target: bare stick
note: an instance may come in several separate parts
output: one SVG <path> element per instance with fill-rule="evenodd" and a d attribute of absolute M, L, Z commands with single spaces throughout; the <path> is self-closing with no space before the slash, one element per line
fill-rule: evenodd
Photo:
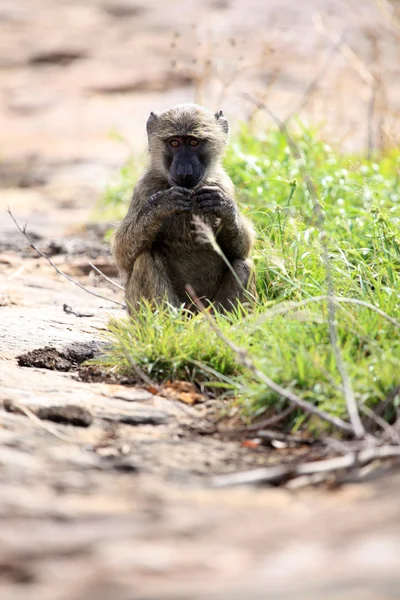
<path fill-rule="evenodd" d="M 161 396 L 163 396 L 174 404 L 179 409 L 186 414 L 191 414 L 191 411 L 184 405 L 178 401 L 170 394 L 164 390 L 155 382 L 150 378 L 146 374 L 134 361 L 127 351 L 124 350 L 124 354 L 130 366 L 138 378 L 146 385 L 156 390 L 157 393 Z"/>
<path fill-rule="evenodd" d="M 282 465 L 264 468 L 238 473 L 216 476 L 211 479 L 211 484 L 215 487 L 229 487 L 243 485 L 253 485 L 263 483 L 275 483 L 298 477 L 308 476 L 320 474 L 327 474 L 341 470 L 364 466 L 375 460 L 400 457 L 400 446 L 383 446 L 379 447 L 368 448 L 342 456 L 319 461 L 314 461 L 297 465 Z"/>
<path fill-rule="evenodd" d="M 328 299 L 327 303 L 328 309 L 328 322 L 331 342 L 334 352 L 336 363 L 342 380 L 343 394 L 346 400 L 347 410 L 352 424 L 357 437 L 360 438 L 364 437 L 366 434 L 364 427 L 362 423 L 354 393 L 348 373 L 339 345 L 337 333 L 337 329 L 335 323 L 335 303 L 331 300 L 333 293 L 333 286 L 331 277 L 327 277 L 328 281 Z"/>
<path fill-rule="evenodd" d="M 366 433 L 360 417 L 354 393 L 348 373 L 338 342 L 337 331 L 335 321 L 335 304 L 332 300 L 333 294 L 333 282 L 329 258 L 326 234 L 324 228 L 324 217 L 315 185 L 308 172 L 305 165 L 304 157 L 297 144 L 289 133 L 286 124 L 281 121 L 271 110 L 266 104 L 259 101 L 247 93 L 243 96 L 264 110 L 270 115 L 285 138 L 289 146 L 293 156 L 298 162 L 301 173 L 306 184 L 307 190 L 313 203 L 313 208 L 317 223 L 318 228 L 321 233 L 322 255 L 326 276 L 327 289 L 328 323 L 331 342 L 337 366 L 341 377 L 343 393 L 346 403 L 348 412 L 352 426 L 357 437 L 362 438 Z"/>
<path fill-rule="evenodd" d="M 398 37 L 400 36 L 400 21 L 396 13 L 395 6 L 391 4 L 388 0 L 375 0 L 375 3 L 381 11 L 385 19 L 387 26 L 392 30 L 394 34 Z"/>
<path fill-rule="evenodd" d="M 16 220 L 9 207 L 8 206 L 7 211 L 10 216 L 15 224 L 17 228 L 20 232 L 27 240 L 31 248 L 35 250 L 39 255 L 46 259 L 49 263 L 56 271 L 56 272 L 75 285 L 84 291 L 92 295 L 101 299 L 115 304 L 122 307 L 125 307 L 125 304 L 106 297 L 88 289 L 82 284 L 58 268 L 56 264 L 44 253 L 35 245 L 30 237 L 26 231 L 26 224 L 22 229 Z"/>
<path fill-rule="evenodd" d="M 70 443 L 75 443 L 75 444 L 79 441 L 72 437 L 66 435 L 60 432 L 55 428 L 45 423 L 27 407 L 11 400 L 8 404 L 10 408 L 22 413 L 26 416 L 41 428 L 60 440 Z"/>
<path fill-rule="evenodd" d="M 384 419 L 368 407 L 362 404 L 362 411 L 383 430 L 387 434 L 383 437 L 387 440 L 391 439 L 393 443 L 400 445 L 400 436 L 398 432 Z"/>
<path fill-rule="evenodd" d="M 376 409 L 375 413 L 381 416 L 389 406 L 393 404 L 393 402 L 398 394 L 400 393 L 400 385 L 398 385 L 391 389 L 388 393 L 384 400 L 380 402 Z"/>
<path fill-rule="evenodd" d="M 313 414 L 342 430 L 348 433 L 354 433 L 353 427 L 338 417 L 329 414 L 310 403 L 304 400 L 292 392 L 279 385 L 258 369 L 253 361 L 249 356 L 247 350 L 238 346 L 228 338 L 224 334 L 217 325 L 215 321 L 196 294 L 192 287 L 188 285 L 186 288 L 192 300 L 207 319 L 211 327 L 217 335 L 236 355 L 240 364 L 247 368 L 260 380 L 277 393 L 288 400 L 292 403 L 306 412 Z"/>
<path fill-rule="evenodd" d="M 376 104 L 377 92 L 377 84 L 375 79 L 374 83 L 371 88 L 370 97 L 368 104 L 367 111 L 367 159 L 370 160 L 371 159 L 374 147 L 374 121 Z"/>
<path fill-rule="evenodd" d="M 158 392 L 160 388 L 158 385 L 150 379 L 138 365 L 134 362 L 132 358 L 127 351 L 124 350 L 124 354 L 127 361 L 137 377 L 144 383 L 148 386 L 155 388 Z"/>
<path fill-rule="evenodd" d="M 331 47 L 330 51 L 326 57 L 324 62 L 319 71 L 316 75 L 308 85 L 303 94 L 302 99 L 298 105 L 288 114 L 284 121 L 285 123 L 291 119 L 294 115 L 299 113 L 301 109 L 302 109 L 306 106 L 310 96 L 314 93 L 322 79 L 324 78 L 328 71 L 342 44 L 342 36 L 340 36 Z"/>
<path fill-rule="evenodd" d="M 375 121 L 375 115 L 377 107 L 377 99 L 380 86 L 379 75 L 379 66 L 380 52 L 378 40 L 376 34 L 370 31 L 367 36 L 370 42 L 371 48 L 371 59 L 373 68 L 372 70 L 373 80 L 370 89 L 370 98 L 368 103 L 367 118 L 367 158 L 371 159 L 375 144 L 375 129 L 374 125 Z"/>
<path fill-rule="evenodd" d="M 266 312 L 261 318 L 257 320 L 257 323 L 262 323 L 271 316 L 275 315 L 284 314 L 289 311 L 306 305 L 314 302 L 325 301 L 329 298 L 325 295 L 317 296 L 299 301 L 290 301 L 282 303 L 278 306 L 273 307 Z M 352 304 L 362 306 L 377 313 L 398 328 L 400 328 L 400 322 L 377 307 L 365 301 L 351 298 L 332 296 L 331 300 L 336 303 Z"/>
<path fill-rule="evenodd" d="M 279 423 L 289 416 L 297 408 L 295 405 L 291 405 L 280 413 L 271 417 L 262 420 L 256 423 L 250 425 L 246 427 L 226 428 L 218 428 L 218 431 L 222 433 L 232 433 L 249 432 L 256 431 L 275 425 Z"/>
<path fill-rule="evenodd" d="M 340 42 L 338 48 L 343 57 L 344 57 L 367 85 L 371 85 L 373 82 L 373 76 L 365 64 L 348 44 L 343 39 L 339 34 L 330 32 L 332 27 L 325 25 L 320 13 L 320 21 L 319 25 L 322 33 L 324 33 L 333 43 Z"/>
<path fill-rule="evenodd" d="M 256 299 L 246 288 L 228 259 L 225 255 L 222 249 L 218 243 L 211 227 L 204 221 L 199 217 L 195 215 L 193 218 L 193 222 L 196 228 L 200 240 L 210 243 L 215 252 L 220 255 L 223 260 L 228 268 L 231 272 L 238 284 L 241 289 L 247 297 L 255 301 Z"/>
<path fill-rule="evenodd" d="M 106 280 L 113 285 L 118 288 L 124 291 L 125 291 L 125 288 L 110 278 L 106 275 L 97 267 L 93 264 L 94 263 L 89 262 L 89 265 Z"/>

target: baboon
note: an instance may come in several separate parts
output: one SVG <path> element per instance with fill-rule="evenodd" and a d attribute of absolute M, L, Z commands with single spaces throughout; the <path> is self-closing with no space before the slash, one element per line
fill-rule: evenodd
<path fill-rule="evenodd" d="M 181 104 L 161 114 L 150 113 L 147 123 L 147 129 L 150 159 L 148 168 L 135 187 L 128 212 L 114 235 L 112 249 L 116 264 L 125 281 L 127 304 L 132 310 L 142 298 L 156 304 L 165 300 L 174 306 L 184 305 L 193 309 L 186 287 L 188 283 L 204 302 L 211 303 L 218 309 L 231 310 L 238 302 L 250 298 L 255 292 L 252 262 L 248 259 L 253 241 L 253 231 L 250 223 L 240 214 L 235 200 L 233 183 L 222 166 L 221 161 L 227 140 L 228 123 L 222 112 L 213 113 L 196 104 Z M 200 235 L 194 216 L 206 223 L 214 234 L 216 242 L 235 272 L 235 276 L 215 247 Z"/>

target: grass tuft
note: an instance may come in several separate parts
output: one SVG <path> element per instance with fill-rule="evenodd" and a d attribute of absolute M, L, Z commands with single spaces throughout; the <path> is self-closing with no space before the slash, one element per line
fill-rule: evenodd
<path fill-rule="evenodd" d="M 201 382 L 208 385 L 225 383 L 227 388 L 237 385 L 231 377 L 239 375 L 241 369 L 237 364 L 232 352 L 210 329 L 202 313 L 192 317 L 186 309 L 163 306 L 154 311 L 145 300 L 134 319 L 112 320 L 109 326 L 112 344 L 112 350 L 106 361 L 113 366 L 118 365 L 122 372 L 130 372 L 130 362 L 127 355 L 151 377 L 158 381 L 177 379 L 187 379 Z M 226 331 L 231 327 L 232 317 L 220 317 L 220 324 Z"/>

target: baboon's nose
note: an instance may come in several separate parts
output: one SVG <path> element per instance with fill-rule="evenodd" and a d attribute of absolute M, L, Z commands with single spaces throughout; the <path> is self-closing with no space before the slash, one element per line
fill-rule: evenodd
<path fill-rule="evenodd" d="M 178 167 L 177 171 L 177 175 L 181 177 L 191 177 L 193 174 L 193 169 L 191 164 L 180 164 Z"/>
<path fill-rule="evenodd" d="M 182 164 L 178 165 L 177 172 L 176 170 L 178 180 L 180 185 L 187 188 L 191 188 L 195 186 L 197 182 L 197 177 L 194 171 L 193 167 L 190 163 L 188 164 Z"/>

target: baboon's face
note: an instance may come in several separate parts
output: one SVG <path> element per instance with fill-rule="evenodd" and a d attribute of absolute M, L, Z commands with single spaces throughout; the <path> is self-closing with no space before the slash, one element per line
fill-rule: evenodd
<path fill-rule="evenodd" d="M 207 149 L 206 141 L 197 138 L 193 136 L 177 136 L 164 141 L 165 145 L 164 162 L 165 167 L 168 171 L 170 183 L 177 186 L 188 188 L 194 188 L 201 182 L 205 175 L 207 166 Z"/>

